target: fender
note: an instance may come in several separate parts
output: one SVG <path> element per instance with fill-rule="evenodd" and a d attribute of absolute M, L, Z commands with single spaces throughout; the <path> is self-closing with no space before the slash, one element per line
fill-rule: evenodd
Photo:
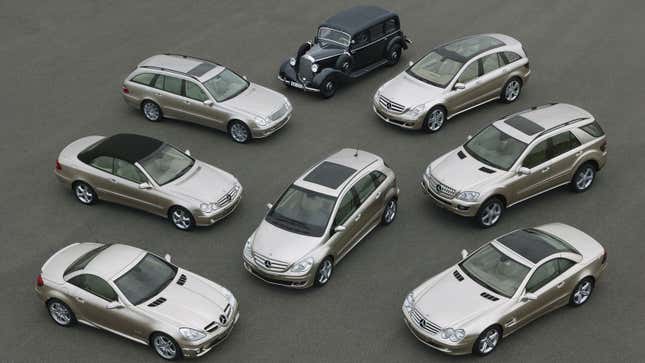
<path fill-rule="evenodd" d="M 386 49 L 386 54 L 388 54 L 392 46 L 398 43 L 403 49 L 407 49 L 408 48 L 407 44 L 404 40 L 402 36 L 398 35 L 394 37 L 388 42 Z"/>
<path fill-rule="evenodd" d="M 334 68 L 325 68 L 316 75 L 312 81 L 312 85 L 316 88 L 320 88 L 323 81 L 329 76 L 334 77 L 337 81 L 341 81 L 345 79 L 346 75 L 342 72 Z"/>

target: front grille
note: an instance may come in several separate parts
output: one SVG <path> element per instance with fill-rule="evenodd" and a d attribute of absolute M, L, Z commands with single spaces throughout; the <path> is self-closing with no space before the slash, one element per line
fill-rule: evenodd
<path fill-rule="evenodd" d="M 456 191 L 455 189 L 448 186 L 440 182 L 433 176 L 429 174 L 428 181 L 428 186 L 429 190 L 438 195 L 446 198 L 451 199 L 455 197 Z"/>
<path fill-rule="evenodd" d="M 177 284 L 182 286 L 186 283 L 187 279 L 186 275 L 183 274 L 182 273 L 177 281 Z"/>
<path fill-rule="evenodd" d="M 159 298 L 147 305 L 150 307 L 155 307 L 160 305 L 166 301 L 167 301 L 166 298 L 162 297 Z"/>
<path fill-rule="evenodd" d="M 234 200 L 239 190 L 239 186 L 236 186 L 231 189 L 223 196 L 218 200 L 216 201 L 216 205 L 221 208 L 225 206 L 233 200 Z"/>
<path fill-rule="evenodd" d="M 276 121 L 280 119 L 286 115 L 288 110 L 287 105 L 286 103 L 283 103 L 281 107 L 279 109 L 269 116 L 269 117 L 272 121 Z"/>
<path fill-rule="evenodd" d="M 298 76 L 301 81 L 303 81 L 310 82 L 313 78 L 313 74 L 311 70 L 311 67 L 312 63 L 309 57 L 303 55 L 300 59 L 298 66 Z"/>
<path fill-rule="evenodd" d="M 417 309 L 413 309 L 410 314 L 413 321 L 419 326 L 425 330 L 433 334 L 437 334 L 441 331 L 441 327 L 434 323 L 426 319 Z"/>
<path fill-rule="evenodd" d="M 268 258 L 260 254 L 253 252 L 253 257 L 256 264 L 264 269 L 269 271 L 282 272 L 286 271 L 289 265 L 288 263 L 283 262 L 276 260 Z"/>
<path fill-rule="evenodd" d="M 380 105 L 391 111 L 395 113 L 402 113 L 407 109 L 404 105 L 397 103 L 381 95 L 380 95 L 378 101 Z"/>

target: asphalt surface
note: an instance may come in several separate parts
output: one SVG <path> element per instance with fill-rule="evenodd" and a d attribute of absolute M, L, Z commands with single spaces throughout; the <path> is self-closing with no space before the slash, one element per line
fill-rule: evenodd
<path fill-rule="evenodd" d="M 77 1 L 53 2 L 0 0 L 0 67 L 2 72 L 0 138 L 0 221 L 2 297 L 0 301 L 0 361 L 158 361 L 151 349 L 110 334 L 83 326 L 63 330 L 53 323 L 33 291 L 34 280 L 45 260 L 58 249 L 77 241 L 126 242 L 160 254 L 170 253 L 177 264 L 229 287 L 241 302 L 241 319 L 229 339 L 203 358 L 202 362 L 364 362 L 469 361 L 475 357 L 451 358 L 419 343 L 403 325 L 400 307 L 406 292 L 458 260 L 461 248 L 470 250 L 512 229 L 559 221 L 575 225 L 601 241 L 609 251 L 609 266 L 588 304 L 580 309 L 564 308 L 540 319 L 504 341 L 488 361 L 642 362 L 645 351 L 645 302 L 642 228 L 645 218 L 641 204 L 645 201 L 643 155 L 645 149 L 643 45 L 645 3 L 594 1 L 541 2 L 525 1 L 400 1 L 380 4 L 400 13 L 403 29 L 415 43 L 397 67 L 381 69 L 341 90 L 330 101 L 283 87 L 276 79 L 279 64 L 294 53 L 301 43 L 312 38 L 318 23 L 349 5 L 343 1 L 308 2 L 282 1 L 135 2 Z M 569 102 L 589 110 L 603 124 L 609 139 L 609 161 L 589 192 L 577 196 L 563 187 L 508 210 L 502 221 L 493 229 L 479 230 L 474 223 L 434 207 L 418 187 L 419 176 L 430 161 L 462 142 L 468 136 L 502 115 L 551 101 Z M 309 166 L 342 147 L 357 147 L 382 155 L 397 173 L 401 190 L 400 213 L 392 226 L 376 229 L 339 264 L 331 281 L 323 289 L 292 291 L 267 285 L 247 275 L 240 262 L 243 244 L 265 214 L 265 206 Z M 56 180 L 52 172 L 57 153 L 68 143 L 85 135 L 111 135 L 120 131 L 149 135 L 191 150 L 195 157 L 234 173 L 245 187 L 245 196 L 237 212 L 214 226 L 186 233 L 177 230 L 162 218 L 104 202 L 91 207 L 81 206 Z M 508 105 L 493 103 L 452 119 L 439 134 L 427 135 L 387 126 L 370 111 L 371 99 L 377 87 L 403 70 L 406 61 L 417 59 L 433 46 L 467 34 L 501 31 L 522 40 L 534 71 L 518 102 Z M 269 139 L 242 145 L 233 144 L 224 133 L 178 121 L 151 123 L 125 105 L 120 96 L 121 80 L 141 59 L 160 52 L 177 52 L 213 59 L 230 66 L 258 83 L 285 93 L 296 109 L 291 123 Z"/>

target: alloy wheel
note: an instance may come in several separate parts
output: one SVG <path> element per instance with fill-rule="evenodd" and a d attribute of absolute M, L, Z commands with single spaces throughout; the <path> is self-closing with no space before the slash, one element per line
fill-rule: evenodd
<path fill-rule="evenodd" d="M 231 127 L 230 132 L 231 136 L 234 140 L 235 141 L 239 143 L 243 143 L 247 141 L 249 137 L 249 132 L 247 128 L 242 124 L 238 122 L 235 122 Z"/>
<path fill-rule="evenodd" d="M 519 96 L 521 87 L 520 83 L 517 79 L 513 79 L 507 84 L 504 95 L 507 102 L 511 102 L 516 100 Z"/>
<path fill-rule="evenodd" d="M 72 316 L 71 311 L 62 303 L 57 301 L 53 301 L 55 302 L 50 303 L 48 307 L 50 315 L 58 324 L 63 325 L 69 325 L 72 320 Z"/>
<path fill-rule="evenodd" d="M 494 350 L 497 345 L 499 341 L 499 333 L 497 329 L 489 329 L 485 334 L 479 341 L 479 351 L 483 354 L 487 354 Z"/>
<path fill-rule="evenodd" d="M 577 175 L 575 182 L 577 189 L 581 191 L 585 190 L 590 187 L 593 181 L 594 177 L 594 171 L 591 166 L 587 166 L 587 167 L 580 171 Z"/>
<path fill-rule="evenodd" d="M 581 305 L 585 303 L 589 298 L 593 289 L 593 285 L 591 281 L 587 280 L 578 285 L 573 295 L 573 301 L 575 305 Z"/>
<path fill-rule="evenodd" d="M 182 208 L 176 208 L 171 214 L 172 220 L 176 227 L 183 230 L 189 230 L 192 226 L 192 220 L 190 215 L 187 211 Z"/>
<path fill-rule="evenodd" d="M 481 221 L 483 225 L 487 226 L 491 226 L 495 224 L 499 219 L 501 215 L 502 211 L 502 207 L 498 202 L 494 202 L 485 206 L 481 217 Z"/>
<path fill-rule="evenodd" d="M 326 284 L 329 280 L 331 276 L 333 268 L 333 265 L 330 259 L 325 259 L 321 264 L 319 268 L 318 278 L 318 282 L 321 286 L 322 285 Z"/>
<path fill-rule="evenodd" d="M 160 117 L 160 111 L 159 107 L 155 104 L 151 102 L 148 102 L 144 104 L 143 109 L 144 114 L 148 120 L 155 121 L 157 121 Z"/>
<path fill-rule="evenodd" d="M 78 183 L 75 187 L 75 194 L 78 200 L 85 204 L 91 204 L 94 200 L 94 193 L 90 187 L 86 184 L 82 183 Z"/>
<path fill-rule="evenodd" d="M 153 340 L 153 344 L 156 351 L 160 356 L 166 359 L 171 360 L 175 358 L 177 354 L 177 347 L 175 343 L 168 337 L 163 335 L 156 335 Z"/>
<path fill-rule="evenodd" d="M 397 211 L 397 205 L 396 201 L 393 199 L 387 203 L 385 210 L 384 219 L 385 224 L 390 224 L 394 219 L 396 215 Z"/>
<path fill-rule="evenodd" d="M 430 113 L 428 126 L 431 131 L 435 131 L 439 130 L 442 126 L 444 122 L 445 117 L 444 112 L 440 109 L 438 108 L 434 110 Z"/>

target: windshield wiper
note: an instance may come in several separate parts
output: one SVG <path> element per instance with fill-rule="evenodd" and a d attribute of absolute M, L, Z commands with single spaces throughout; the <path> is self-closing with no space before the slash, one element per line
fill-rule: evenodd
<path fill-rule="evenodd" d="M 293 229 L 294 229 L 303 233 L 307 233 L 307 234 L 311 233 L 310 229 L 306 223 L 291 219 L 278 214 L 279 215 L 276 215 L 272 214 L 271 217 L 278 221 L 279 221 L 287 225 Z"/>

